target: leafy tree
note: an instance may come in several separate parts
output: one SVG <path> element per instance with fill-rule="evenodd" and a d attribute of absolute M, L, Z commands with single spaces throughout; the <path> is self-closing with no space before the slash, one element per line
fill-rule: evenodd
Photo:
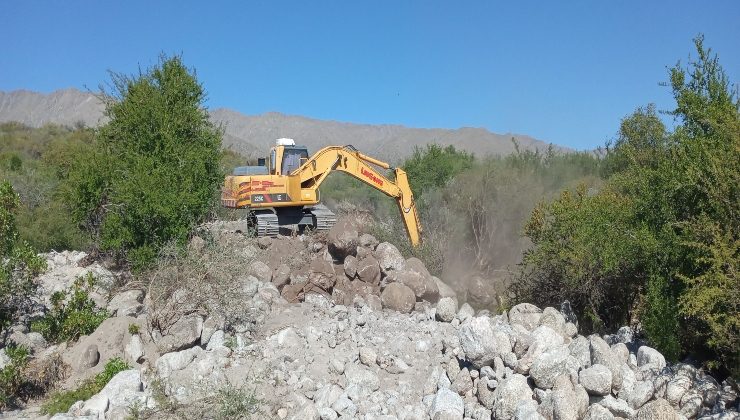
<path fill-rule="evenodd" d="M 614 291 L 601 301 L 574 299 L 587 314 L 594 314 L 609 327 L 616 327 L 633 315 L 639 315 L 644 331 L 653 344 L 673 360 L 687 353 L 703 360 L 711 367 L 723 366 L 735 375 L 740 374 L 740 294 L 738 236 L 740 228 L 740 103 L 715 55 L 703 47 L 703 37 L 695 39 L 698 59 L 685 68 L 678 64 L 669 71 L 676 107 L 671 113 L 680 124 L 673 133 L 667 133 L 652 107 L 641 108 L 622 122 L 619 139 L 606 160 L 610 177 L 602 190 L 574 201 L 564 198 L 542 205 L 532 214 L 527 231 L 535 246 L 525 255 L 522 288 L 531 295 L 562 284 L 567 297 L 577 297 L 583 286 L 596 285 L 597 289 Z M 555 304 L 564 294 L 546 293 L 542 304 Z M 622 286 L 615 289 L 611 286 L 615 280 Z M 607 316 L 615 311 L 622 316 Z"/>
<path fill-rule="evenodd" d="M 415 148 L 413 155 L 403 163 L 403 168 L 407 173 L 413 194 L 418 197 L 426 190 L 442 187 L 457 174 L 471 167 L 473 162 L 473 155 L 466 152 L 456 150 L 454 146 L 450 145 L 445 147 L 435 144 L 429 144 L 425 149 Z"/>
<path fill-rule="evenodd" d="M 142 268 L 154 259 L 160 246 L 170 240 L 184 242 L 192 226 L 204 218 L 214 202 L 214 197 L 222 181 L 220 166 L 221 131 L 211 123 L 204 105 L 205 92 L 194 73 L 185 67 L 180 57 L 162 57 L 156 67 L 135 76 L 112 74 L 113 92 L 104 97 L 106 104 L 105 115 L 111 120 L 99 130 L 96 149 L 88 151 L 88 156 L 70 171 L 68 200 L 76 210 L 76 219 L 95 235 L 102 249 L 127 255 L 135 268 Z"/>
<path fill-rule="evenodd" d="M 15 218 L 14 214 L 19 205 L 19 199 L 9 182 L 3 181 L 0 185 L 0 333 L 4 332 L 18 317 L 28 309 L 31 298 L 37 287 L 34 278 L 46 268 L 44 260 L 38 256 L 30 246 L 19 238 L 15 223 Z"/>

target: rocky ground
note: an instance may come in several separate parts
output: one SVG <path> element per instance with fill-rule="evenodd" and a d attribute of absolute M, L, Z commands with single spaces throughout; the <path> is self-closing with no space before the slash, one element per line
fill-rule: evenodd
<path fill-rule="evenodd" d="M 556 309 L 520 304 L 505 312 L 477 311 L 467 303 L 459 302 L 456 293 L 415 259 L 404 259 L 394 245 L 358 233 L 351 223 L 342 223 L 326 237 L 319 236 L 267 239 L 244 245 L 224 225 L 208 227 L 218 241 L 241 244 L 246 264 L 224 295 L 235 299 L 218 307 L 194 294 L 199 283 L 183 283 L 169 294 L 135 282 L 118 288 L 117 275 L 96 262 L 83 268 L 85 253 L 69 252 L 47 254 L 50 270 L 40 279 L 43 292 L 41 307 L 52 292 L 69 286 L 75 277 L 90 272 L 101 279 L 95 300 L 112 314 L 94 333 L 75 342 L 49 347 L 41 336 L 16 326 L 13 339 L 31 346 L 38 361 L 59 356 L 70 372 L 59 387 L 69 388 L 99 372 L 110 358 L 123 357 L 133 368 L 117 374 L 100 393 L 51 419 L 123 419 L 137 414 L 140 418 L 231 418 L 228 407 L 255 411 L 254 418 L 303 419 L 603 419 L 738 418 L 738 387 L 731 379 L 720 383 L 689 364 L 667 365 L 661 353 L 639 341 L 626 326 L 610 336 L 579 336 L 577 322 L 567 303 Z M 1 414 L 1 418 L 42 418 L 33 402 L 27 409 Z M 208 239 L 196 238 L 191 244 L 191 253 L 207 247 Z M 485 291 L 466 297 L 473 302 L 487 299 Z"/>

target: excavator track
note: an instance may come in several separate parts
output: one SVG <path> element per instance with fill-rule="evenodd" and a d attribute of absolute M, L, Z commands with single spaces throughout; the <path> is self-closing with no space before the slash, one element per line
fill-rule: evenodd
<path fill-rule="evenodd" d="M 278 221 L 278 217 L 275 213 L 267 211 L 269 212 L 255 212 L 254 216 L 255 226 L 256 232 L 258 237 L 274 237 L 278 235 L 280 226 Z"/>
<path fill-rule="evenodd" d="M 314 219 L 314 228 L 319 231 L 327 231 L 331 229 L 337 222 L 337 218 L 335 214 L 325 206 L 320 204 L 307 208 L 309 212 L 313 215 Z"/>

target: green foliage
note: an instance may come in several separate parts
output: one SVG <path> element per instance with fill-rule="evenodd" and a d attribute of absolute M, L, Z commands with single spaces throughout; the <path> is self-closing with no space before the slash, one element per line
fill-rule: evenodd
<path fill-rule="evenodd" d="M 112 75 L 113 92 L 106 96 L 106 115 L 111 120 L 98 131 L 96 148 L 87 151 L 87 158 L 74 162 L 69 171 L 69 189 L 66 197 L 76 219 L 93 233 L 102 249 L 127 255 L 136 269 L 144 268 L 154 260 L 161 245 L 171 240 L 184 243 L 191 228 L 205 217 L 214 204 L 214 198 L 223 179 L 220 167 L 221 133 L 210 121 L 204 105 L 205 92 L 191 71 L 184 66 L 180 57 L 162 57 L 158 66 L 136 76 Z"/>
<path fill-rule="evenodd" d="M 80 336 L 91 334 L 109 315 L 106 310 L 98 308 L 93 300 L 89 296 L 95 286 L 95 280 L 90 272 L 85 278 L 81 277 L 76 279 L 70 291 L 56 292 L 51 297 L 51 310 L 43 317 L 32 322 L 31 330 L 42 334 L 46 340 L 55 343 L 66 341 L 76 341 Z"/>
<path fill-rule="evenodd" d="M 33 249 L 24 241 L 19 238 L 15 222 L 15 213 L 19 205 L 19 199 L 12 187 L 6 180 L 0 183 L 0 333 L 4 333 L 5 329 L 23 313 L 27 310 L 31 303 L 31 298 L 37 287 L 34 278 L 46 269 L 45 261 L 35 253 Z"/>
<path fill-rule="evenodd" d="M 23 397 L 23 388 L 27 381 L 24 375 L 24 370 L 28 364 L 28 350 L 24 347 L 12 344 L 4 348 L 6 355 L 10 360 L 3 369 L 0 369 L 0 410 L 3 410 L 10 406 L 16 405 L 19 399 Z"/>
<path fill-rule="evenodd" d="M 261 414 L 259 410 L 259 402 L 253 389 L 247 389 L 247 386 L 239 388 L 230 384 L 220 389 L 215 396 L 216 402 L 216 419 L 220 420 L 243 419 L 249 419 L 256 415 Z"/>
<path fill-rule="evenodd" d="M 55 249 L 81 249 L 87 246 L 88 240 L 78 226 L 70 222 L 71 211 L 62 201 L 63 182 L 67 174 L 64 166 L 76 160 L 76 153 L 80 148 L 88 147 L 93 135 L 92 130 L 80 127 L 74 129 L 50 125 L 39 128 L 30 128 L 17 123 L 0 123 L 0 179 L 4 178 L 8 180 L 20 196 L 20 204 L 17 209 L 16 223 L 19 236 L 40 252 Z"/>
<path fill-rule="evenodd" d="M 54 393 L 41 407 L 41 412 L 45 414 L 66 413 L 75 402 L 88 399 L 102 390 L 109 381 L 117 374 L 124 371 L 132 368 L 120 358 L 112 358 L 106 364 L 103 371 L 92 378 L 86 381 L 74 390 L 58 392 Z"/>
<path fill-rule="evenodd" d="M 619 139 L 605 160 L 604 171 L 609 177 L 605 187 L 589 196 L 581 194 L 576 202 L 563 198 L 541 205 L 532 215 L 526 231 L 535 246 L 524 257 L 524 273 L 519 292 L 522 297 L 541 297 L 540 304 L 557 304 L 559 299 L 577 296 L 582 291 L 599 290 L 604 299 L 573 299 L 578 311 L 594 314 L 610 328 L 617 327 L 637 313 L 650 341 L 669 358 L 676 359 L 688 353 L 712 366 L 722 366 L 737 376 L 740 344 L 740 306 L 738 272 L 740 216 L 740 103 L 716 57 L 704 48 L 700 36 L 696 41 L 698 60 L 685 69 L 678 64 L 670 70 L 671 85 L 676 101 L 676 109 L 670 113 L 681 123 L 673 133 L 667 133 L 652 107 L 640 108 L 622 122 Z M 553 290 L 562 286 L 565 293 Z"/>
<path fill-rule="evenodd" d="M 473 155 L 466 152 L 456 150 L 454 146 L 450 145 L 445 147 L 435 144 L 429 144 L 425 149 L 415 148 L 413 155 L 403 163 L 403 169 L 406 171 L 414 196 L 421 196 L 422 192 L 431 189 L 443 187 L 457 174 L 471 167 L 473 162 Z"/>
<path fill-rule="evenodd" d="M 139 334 L 140 330 L 140 327 L 136 324 L 132 324 L 129 324 L 128 329 L 129 334 L 134 335 Z"/>

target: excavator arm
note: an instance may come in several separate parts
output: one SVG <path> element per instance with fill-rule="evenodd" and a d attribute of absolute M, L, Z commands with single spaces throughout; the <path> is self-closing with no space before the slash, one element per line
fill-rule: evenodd
<path fill-rule="evenodd" d="M 339 171 L 347 173 L 374 188 L 395 199 L 398 205 L 410 241 L 413 246 L 419 246 L 421 239 L 421 226 L 406 172 L 399 168 L 393 168 L 388 164 L 363 154 L 351 146 L 331 146 L 321 149 L 289 175 L 299 177 L 302 189 L 317 189 L 332 171 Z M 386 169 L 392 169 L 395 174 L 395 181 L 391 180 L 376 170 L 374 166 Z"/>

